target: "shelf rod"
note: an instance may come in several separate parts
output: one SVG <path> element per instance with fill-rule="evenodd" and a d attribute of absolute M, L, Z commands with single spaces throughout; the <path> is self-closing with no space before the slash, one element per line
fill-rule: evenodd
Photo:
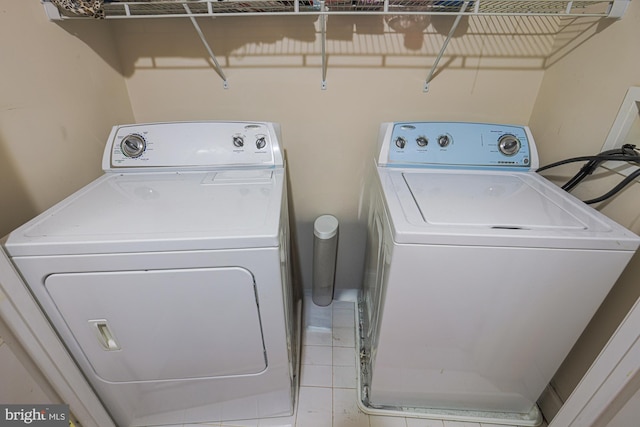
<path fill-rule="evenodd" d="M 216 73 L 221 77 L 223 81 L 223 85 L 224 89 L 228 89 L 228 82 L 226 77 L 212 50 L 205 37 L 200 27 L 195 18 L 192 14 L 190 9 L 188 5 L 184 4 L 184 7 L 190 19 L 192 24 L 206 49 L 213 63 Z"/>
<path fill-rule="evenodd" d="M 442 57 L 450 41 L 454 34 L 467 7 L 470 2 L 469 0 L 465 0 L 462 5 L 460 10 L 441 48 L 429 73 L 425 81 L 423 92 L 428 92 L 429 84 Z"/>
<path fill-rule="evenodd" d="M 326 50 L 326 15 L 325 0 L 320 0 L 320 8 L 321 12 L 320 19 L 321 34 L 322 66 L 322 78 L 321 89 L 326 90 L 327 59 Z"/>
<path fill-rule="evenodd" d="M 568 14 L 572 13 L 571 12 L 571 10 L 573 6 L 573 1 L 569 1 L 567 5 L 565 13 Z"/>

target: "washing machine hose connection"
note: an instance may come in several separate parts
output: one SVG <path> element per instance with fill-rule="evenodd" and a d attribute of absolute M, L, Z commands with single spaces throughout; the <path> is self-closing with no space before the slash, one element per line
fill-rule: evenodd
<path fill-rule="evenodd" d="M 603 162 L 610 161 L 620 161 L 640 165 L 640 155 L 635 145 L 625 143 L 622 147 L 605 151 L 593 156 L 583 156 L 566 159 L 541 167 L 536 171 L 539 172 L 569 163 L 582 162 L 586 162 L 582 168 L 570 179 L 561 188 L 569 192 L 574 188 L 588 176 L 592 174 Z M 606 200 L 615 195 L 630 183 L 640 176 L 640 167 L 625 178 L 608 192 L 598 197 L 584 201 L 584 203 L 591 204 L 597 203 Z"/>

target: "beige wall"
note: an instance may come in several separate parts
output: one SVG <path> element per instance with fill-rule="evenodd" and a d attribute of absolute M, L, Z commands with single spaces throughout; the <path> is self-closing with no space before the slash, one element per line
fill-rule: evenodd
<path fill-rule="evenodd" d="M 629 86 L 640 86 L 640 2 L 633 0 L 624 18 L 607 26 L 602 22 L 591 25 L 583 24 L 585 30 L 581 36 L 557 52 L 550 61 L 551 65 L 546 71 L 530 122 L 544 164 L 573 156 L 594 154 L 600 151 Z M 561 398 L 566 399 L 616 327 L 640 294 L 640 256 L 636 255 L 555 377 L 553 383 Z M 597 208 L 636 233 L 640 233 L 640 184 L 636 183 L 615 198 Z M 622 178 L 614 174 L 600 173 L 596 178 L 576 189 L 575 194 L 584 199 L 602 195 Z M 547 174 L 561 182 L 574 173 L 576 168 L 563 168 Z"/>
<path fill-rule="evenodd" d="M 114 46 L 111 29 L 107 24 L 88 21 L 67 23 L 63 26 L 48 22 L 41 4 L 36 0 L 0 0 L 0 197 L 0 237 L 101 174 L 101 155 L 110 127 L 115 123 L 134 119 Z"/>
<path fill-rule="evenodd" d="M 133 120 L 133 116 L 112 40 L 111 30 L 108 26 L 89 22 L 77 22 L 62 26 L 48 22 L 38 0 L 0 0 L 0 237 L 62 199 L 100 174 L 102 150 L 111 125 L 116 122 Z M 42 403 L 59 401 L 20 344 L 6 328 L 0 318 L 0 347 L 0 384 L 25 384 L 14 387 L 2 394 L 3 401 L 18 403 L 34 402 Z"/>
<path fill-rule="evenodd" d="M 327 90 L 322 90 L 321 46 L 316 17 L 225 17 L 198 20 L 228 78 L 230 89 L 224 90 L 222 81 L 208 63 L 205 50 L 188 20 L 142 20 L 116 23 L 118 45 L 135 116 L 138 121 L 213 119 L 229 120 L 240 119 L 274 121 L 282 124 L 285 148 L 288 156 L 292 195 L 305 286 L 310 287 L 312 224 L 317 216 L 327 213 L 337 216 L 341 224 L 336 289 L 359 288 L 365 241 L 365 219 L 361 217 L 360 201 L 366 170 L 372 163 L 379 124 L 384 121 L 403 120 L 471 120 L 526 124 L 532 111 L 555 32 L 555 20 L 546 18 L 465 19 L 462 30 L 452 42 L 441 64 L 445 69 L 433 80 L 428 93 L 421 91 L 428 71 L 449 27 L 450 21 L 435 20 L 424 35 L 406 37 L 390 29 L 380 16 L 363 18 L 331 16 L 328 20 L 328 57 Z"/>

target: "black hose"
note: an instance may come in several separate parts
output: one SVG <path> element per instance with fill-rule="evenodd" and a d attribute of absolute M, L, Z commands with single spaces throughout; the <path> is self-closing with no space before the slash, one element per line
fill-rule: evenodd
<path fill-rule="evenodd" d="M 596 198 L 584 201 L 584 203 L 589 204 L 597 203 L 605 200 L 615 195 L 635 179 L 640 176 L 640 167 L 632 173 L 626 177 L 617 185 L 613 189 L 601 196 Z"/>
<path fill-rule="evenodd" d="M 582 156 L 563 160 L 552 163 L 544 166 L 537 169 L 537 172 L 539 172 L 559 166 L 571 163 L 586 161 L 596 160 L 605 161 L 624 161 L 631 162 L 640 163 L 640 155 L 633 156 L 623 155 L 607 155 L 603 156 L 597 155 L 590 156 Z"/>
<path fill-rule="evenodd" d="M 566 191 L 570 191 L 589 175 L 591 175 L 604 160 L 591 160 L 582 167 L 579 172 L 568 181 L 561 187 Z M 621 147 L 601 152 L 597 156 L 607 156 L 608 159 L 613 155 L 623 155 L 628 156 L 633 162 L 632 158 L 636 156 L 635 150 L 635 146 L 626 144 Z"/>
<path fill-rule="evenodd" d="M 637 151 L 635 145 L 626 144 L 619 148 L 604 151 L 594 156 L 582 156 L 563 160 L 538 168 L 537 173 L 551 168 L 571 163 L 585 161 L 585 165 L 570 179 L 561 187 L 566 191 L 570 191 L 578 185 L 583 180 L 594 172 L 599 167 L 601 163 L 608 161 L 622 161 L 632 163 L 640 164 L 640 156 Z M 591 204 L 603 201 L 615 195 L 640 175 L 640 168 L 628 176 L 611 190 L 605 194 L 599 197 L 585 201 L 584 203 Z"/>

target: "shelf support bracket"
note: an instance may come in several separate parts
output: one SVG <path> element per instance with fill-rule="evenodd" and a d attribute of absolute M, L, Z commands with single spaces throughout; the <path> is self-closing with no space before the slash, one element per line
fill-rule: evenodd
<path fill-rule="evenodd" d="M 190 19 L 192 24 L 203 44 L 206 49 L 213 64 L 215 70 L 217 74 L 221 77 L 223 81 L 223 85 L 224 89 L 228 89 L 229 85 L 226 77 L 212 50 L 195 18 L 192 14 L 188 5 L 184 3 L 184 7 Z"/>
<path fill-rule="evenodd" d="M 457 28 L 464 13 L 470 2 L 469 0 L 465 0 L 462 5 L 460 10 L 441 48 L 429 73 L 424 83 L 423 92 L 428 92 L 429 88 L 429 84 L 433 77 L 439 63 L 445 51 Z"/>
<path fill-rule="evenodd" d="M 325 91 L 327 87 L 326 83 L 327 67 L 326 42 L 326 20 L 327 16 L 326 13 L 325 0 L 320 0 L 320 8 L 321 12 L 320 17 L 321 44 L 322 66 L 322 78 L 321 89 Z"/>

